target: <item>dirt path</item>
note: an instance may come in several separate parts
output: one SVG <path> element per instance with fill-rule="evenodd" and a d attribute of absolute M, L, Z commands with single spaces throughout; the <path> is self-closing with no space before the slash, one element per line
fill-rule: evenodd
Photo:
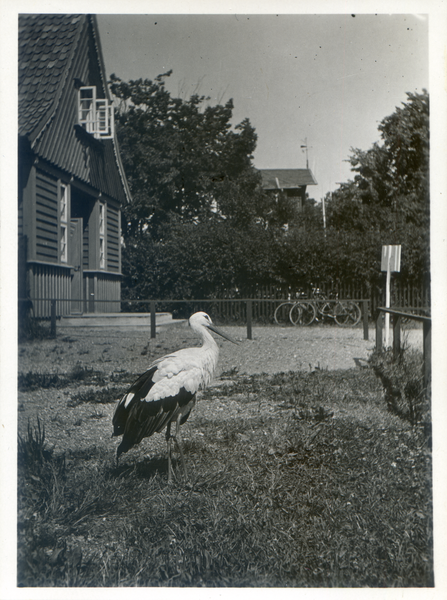
<path fill-rule="evenodd" d="M 35 424 L 38 418 L 44 423 L 48 442 L 60 451 L 69 450 L 77 451 L 93 447 L 115 448 L 119 440 L 111 440 L 111 421 L 116 403 L 83 402 L 72 405 L 78 396 L 107 393 L 116 401 L 135 377 L 145 371 L 154 359 L 182 347 L 198 345 L 198 341 L 186 323 L 158 327 L 156 339 L 150 339 L 150 332 L 95 329 L 59 329 L 56 340 L 36 341 L 19 345 L 19 374 L 56 374 L 63 377 L 71 374 L 71 384 L 60 387 L 41 387 L 18 392 L 19 423 L 19 433 L 24 436 L 29 422 Z M 272 374 L 291 371 L 338 370 L 361 368 L 374 348 L 374 332 L 370 331 L 370 340 L 364 341 L 362 328 L 348 329 L 329 327 L 303 328 L 266 326 L 253 328 L 252 340 L 247 339 L 246 327 L 221 327 L 240 343 L 236 346 L 219 338 L 220 354 L 218 372 L 212 385 L 217 386 L 222 382 L 219 376 L 224 375 L 227 382 L 237 375 Z M 213 403 L 199 403 L 196 412 L 223 410 L 215 397 Z M 150 444 L 151 451 L 164 451 L 164 436 L 154 436 Z M 422 344 L 422 332 L 415 330 L 403 338 L 415 345 Z M 72 376 L 75 370 L 89 375 L 86 380 Z M 244 407 L 232 407 L 238 414 Z M 143 445 L 141 452 L 147 451 Z"/>
<path fill-rule="evenodd" d="M 353 329 L 327 326 L 306 328 L 269 326 L 253 327 L 252 340 L 248 340 L 245 327 L 232 326 L 221 328 L 241 343 L 237 347 L 219 338 L 220 353 L 219 368 L 220 372 L 232 371 L 241 375 L 246 374 L 286 372 L 292 370 L 308 371 L 317 368 L 332 370 L 354 368 L 362 361 L 367 360 L 375 345 L 375 332 L 371 328 L 368 341 L 363 340 L 363 329 L 359 327 Z M 140 373 L 144 371 L 152 360 L 170 351 L 184 347 L 198 345 L 198 341 L 185 322 L 158 327 L 156 339 L 151 339 L 149 332 L 81 328 L 77 329 L 58 329 L 58 339 L 32 342 L 19 346 L 19 371 L 64 372 L 75 365 L 94 368 L 107 373 L 118 370 Z M 408 330 L 402 334 L 403 342 L 422 350 L 422 332 L 418 330 Z"/>

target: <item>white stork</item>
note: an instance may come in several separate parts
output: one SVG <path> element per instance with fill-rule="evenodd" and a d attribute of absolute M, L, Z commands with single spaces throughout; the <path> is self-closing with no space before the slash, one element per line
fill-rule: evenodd
<path fill-rule="evenodd" d="M 203 312 L 197 312 L 190 317 L 189 324 L 192 330 L 202 337 L 202 347 L 182 349 L 154 361 L 146 372 L 138 378 L 119 401 L 113 417 L 113 436 L 124 435 L 117 451 L 117 460 L 122 453 L 126 452 L 143 439 L 167 427 L 166 435 L 168 458 L 168 481 L 172 482 L 171 441 L 174 438 L 179 450 L 185 475 L 186 470 L 180 437 L 180 426 L 185 423 L 195 404 L 195 395 L 198 390 L 205 387 L 211 379 L 217 365 L 219 349 L 208 329 L 232 342 L 237 343 L 214 326 L 209 316 Z M 174 421 L 176 425 L 176 435 L 171 435 L 171 425 Z"/>

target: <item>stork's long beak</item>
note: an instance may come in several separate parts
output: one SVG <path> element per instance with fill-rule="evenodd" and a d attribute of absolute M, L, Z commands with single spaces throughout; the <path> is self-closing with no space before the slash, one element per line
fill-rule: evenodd
<path fill-rule="evenodd" d="M 211 324 L 207 324 L 207 328 L 209 329 L 220 336 L 237 345 L 238 343 L 237 341 L 233 339 L 229 336 L 224 333 L 215 326 Z"/>

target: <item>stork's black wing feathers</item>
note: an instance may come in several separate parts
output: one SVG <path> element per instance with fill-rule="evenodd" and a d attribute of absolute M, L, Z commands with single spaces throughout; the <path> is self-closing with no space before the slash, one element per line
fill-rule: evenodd
<path fill-rule="evenodd" d="M 151 402 L 139 401 L 133 404 L 130 410 L 127 420 L 124 432 L 123 441 L 126 440 L 126 444 L 131 441 L 132 445 L 136 445 L 145 437 L 150 437 L 153 433 L 162 431 L 171 420 L 175 420 L 181 407 L 189 403 L 194 395 L 182 388 L 177 396 Z"/>
<path fill-rule="evenodd" d="M 125 430 L 126 424 L 132 405 L 137 403 L 148 394 L 154 383 L 152 378 L 157 368 L 156 364 L 140 376 L 130 387 L 122 397 L 115 411 L 112 422 L 114 429 L 113 435 L 115 436 L 122 435 Z M 128 394 L 134 394 L 133 398 L 126 407 L 125 405 Z M 152 409 L 154 411 L 153 416 L 158 413 L 158 408 L 154 406 Z"/>
<path fill-rule="evenodd" d="M 114 435 L 124 435 L 118 450 L 118 456 L 140 442 L 145 437 L 150 437 L 153 433 L 162 431 L 170 421 L 176 419 L 181 409 L 191 402 L 195 394 L 182 387 L 175 396 L 171 396 L 158 400 L 144 401 L 154 384 L 153 377 L 159 365 L 153 365 L 150 369 L 140 376 L 122 397 L 116 409 L 113 419 Z M 187 420 L 190 410 L 182 416 L 181 424 Z M 129 401 L 129 394 L 133 395 Z"/>

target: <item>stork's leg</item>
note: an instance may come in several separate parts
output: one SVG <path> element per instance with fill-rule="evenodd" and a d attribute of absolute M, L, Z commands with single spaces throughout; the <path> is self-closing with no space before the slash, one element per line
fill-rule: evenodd
<path fill-rule="evenodd" d="M 185 479 L 188 479 L 188 475 L 182 447 L 182 444 L 180 432 L 180 423 L 182 416 L 183 415 L 179 415 L 176 422 L 176 433 L 174 437 L 175 440 L 180 454 L 182 464 L 185 477 Z"/>
<path fill-rule="evenodd" d="M 172 482 L 172 473 L 173 473 L 171 461 L 171 447 L 172 443 L 171 441 L 172 437 L 170 432 L 171 424 L 169 421 L 166 432 L 167 449 L 168 459 L 168 483 L 171 484 Z"/>

